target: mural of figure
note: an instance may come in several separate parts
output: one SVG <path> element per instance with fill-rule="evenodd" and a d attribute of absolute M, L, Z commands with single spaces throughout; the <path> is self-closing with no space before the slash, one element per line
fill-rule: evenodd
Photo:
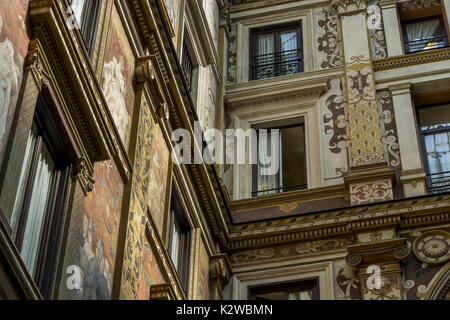
<path fill-rule="evenodd" d="M 18 93 L 19 79 L 19 73 L 15 63 L 13 46 L 10 40 L 8 39 L 0 43 L 0 141 L 4 137 L 7 121 L 8 112 L 11 106 L 11 103 L 15 101 L 15 97 Z"/>
<path fill-rule="evenodd" d="M 103 91 L 115 123 L 118 129 L 120 137 L 121 137 L 123 142 L 126 143 L 126 136 L 129 120 L 129 116 L 125 101 L 125 79 L 122 72 L 123 66 L 122 62 L 118 62 L 114 56 L 113 60 L 105 64 L 104 69 L 104 76 Z"/>

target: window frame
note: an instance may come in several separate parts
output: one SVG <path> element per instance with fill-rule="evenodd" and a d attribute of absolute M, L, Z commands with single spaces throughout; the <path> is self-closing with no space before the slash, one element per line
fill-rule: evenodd
<path fill-rule="evenodd" d="M 180 239 L 179 246 L 178 263 L 177 265 L 173 264 L 178 275 L 184 290 L 187 294 L 189 287 L 189 279 L 191 250 L 192 228 L 190 224 L 179 192 L 174 181 L 172 187 L 169 215 L 168 234 L 167 246 L 169 254 L 173 263 L 172 250 L 174 227 L 177 225 L 180 231 Z"/>
<path fill-rule="evenodd" d="M 431 174 L 430 167 L 427 155 L 425 136 L 432 134 L 447 132 L 450 132 L 450 127 L 446 128 L 440 128 L 428 130 L 422 130 L 421 120 L 420 115 L 420 110 L 430 108 L 441 106 L 446 104 L 450 104 L 450 101 L 446 102 L 434 103 L 432 104 L 419 106 L 416 108 L 416 112 L 417 126 L 419 135 L 421 152 L 426 176 L 426 184 L 428 193 L 433 191 L 433 185 L 431 181 Z M 450 190 L 450 182 L 448 187 Z M 441 192 L 446 192 L 445 189 Z"/>
<path fill-rule="evenodd" d="M 313 278 L 280 282 L 262 285 L 254 285 L 248 287 L 248 296 L 249 300 L 263 300 L 256 298 L 258 294 L 281 292 L 284 294 L 284 299 L 287 300 L 289 294 L 299 292 L 308 291 L 308 289 L 312 289 L 313 295 L 312 300 L 320 300 L 320 296 L 319 277 Z"/>
<path fill-rule="evenodd" d="M 100 12 L 102 1 L 94 0 L 86 0 L 86 4 L 83 10 L 82 16 L 82 20 L 79 26 L 80 27 L 79 31 L 81 36 L 81 41 L 84 45 L 89 57 L 92 57 L 95 44 L 96 35 L 97 35 Z M 68 0 L 68 4 L 71 5 L 73 1 Z"/>
<path fill-rule="evenodd" d="M 72 166 L 70 159 L 67 155 L 67 150 L 63 141 L 60 136 L 60 131 L 56 122 L 51 115 L 51 109 L 43 94 L 39 94 L 33 121 L 38 129 L 37 140 L 33 153 L 32 160 L 28 175 L 16 233 L 12 235 L 18 251 L 21 252 L 26 228 L 35 177 L 37 163 L 39 155 L 39 149 L 45 144 L 55 165 L 54 172 L 48 197 L 48 203 L 44 214 L 37 252 L 35 269 L 31 275 L 36 283 L 44 298 L 51 298 L 55 274 L 59 257 L 58 254 L 61 240 L 66 208 L 71 181 Z"/>
<path fill-rule="evenodd" d="M 304 61 L 303 38 L 303 24 L 301 19 L 296 21 L 282 24 L 272 25 L 260 28 L 250 29 L 249 67 L 249 80 L 260 80 L 256 78 L 256 66 L 254 61 L 258 54 L 258 36 L 270 34 L 274 34 L 275 49 L 274 47 L 275 60 L 281 52 L 280 34 L 283 32 L 296 30 L 297 36 L 297 50 L 299 51 L 297 54 L 297 59 L 299 59 L 299 71 L 293 74 L 304 72 Z M 268 79 L 282 76 L 279 71 L 279 65 L 276 65 L 275 68 L 274 75 L 263 79 Z"/>
<path fill-rule="evenodd" d="M 308 189 L 307 168 L 306 141 L 306 126 L 304 122 L 303 123 L 280 126 L 268 125 L 263 128 L 267 130 L 279 129 L 280 131 L 284 129 L 295 128 L 301 128 L 303 132 L 304 159 L 304 163 L 305 183 L 302 185 L 281 187 L 277 189 L 279 191 L 273 194 L 278 194 L 290 191 L 304 190 Z M 258 190 L 258 175 L 259 153 L 259 135 L 257 132 L 257 155 L 256 164 L 252 164 L 252 186 L 251 197 L 254 198 L 265 195 L 258 195 L 264 192 L 275 191 L 270 189 L 268 190 Z M 283 154 L 280 154 L 280 165 L 282 164 Z M 282 176 L 282 167 L 280 167 L 280 172 Z M 283 190 L 288 189 L 290 190 Z"/>
<path fill-rule="evenodd" d="M 448 48 L 449 46 L 449 39 L 443 16 L 442 14 L 435 14 L 426 16 L 420 18 L 406 19 L 401 21 L 401 25 L 403 38 L 403 43 L 405 51 L 405 54 L 412 54 L 427 51 L 439 49 Z M 408 39 L 406 26 L 413 23 L 422 22 L 429 20 L 433 20 L 438 19 L 440 23 L 441 29 L 441 35 L 446 37 L 445 40 L 445 47 L 426 49 L 428 50 L 423 50 L 411 52 L 409 43 L 412 42 Z"/>

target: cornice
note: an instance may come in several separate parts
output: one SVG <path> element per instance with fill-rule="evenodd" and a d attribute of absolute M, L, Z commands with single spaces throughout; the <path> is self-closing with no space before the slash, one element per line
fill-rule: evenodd
<path fill-rule="evenodd" d="M 240 200 L 231 201 L 231 208 L 233 212 L 238 212 L 246 210 L 257 209 L 275 206 L 280 206 L 287 203 L 296 202 L 303 202 L 322 199 L 335 198 L 340 196 L 349 198 L 348 189 L 347 185 L 336 185 L 326 187 L 306 190 L 292 191 L 276 194 L 252 198 Z"/>
<path fill-rule="evenodd" d="M 381 60 L 373 61 L 375 71 L 380 71 L 393 69 L 402 67 L 422 64 L 440 61 L 446 60 L 450 59 L 450 48 L 442 48 L 444 49 L 439 49 L 424 51 L 417 53 L 399 56 L 396 56 Z"/>
<path fill-rule="evenodd" d="M 228 103 L 231 108 L 236 109 L 244 107 L 280 102 L 304 98 L 318 99 L 318 97 L 328 90 L 328 84 L 329 80 L 343 76 L 344 72 L 343 66 L 330 69 L 308 72 L 293 75 L 250 81 L 226 86 L 226 98 Z"/>
<path fill-rule="evenodd" d="M 378 204 L 351 207 L 292 217 L 281 218 L 264 221 L 240 224 L 232 227 L 227 248 L 229 251 L 246 249 L 298 241 L 302 241 L 335 237 L 346 234 L 350 235 L 357 231 L 374 229 L 389 226 L 394 226 L 400 229 L 409 229 L 450 222 L 450 193 L 419 198 L 394 201 Z"/>

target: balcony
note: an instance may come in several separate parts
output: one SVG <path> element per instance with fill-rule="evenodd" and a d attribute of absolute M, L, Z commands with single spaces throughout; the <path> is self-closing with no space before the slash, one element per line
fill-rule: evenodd
<path fill-rule="evenodd" d="M 446 171 L 448 172 L 441 172 L 437 173 L 427 174 L 427 184 L 428 192 L 433 194 L 450 192 L 450 171 Z"/>
<path fill-rule="evenodd" d="M 444 48 L 448 47 L 448 40 L 446 35 L 438 35 L 440 36 L 431 37 L 424 39 L 415 40 L 411 41 L 406 41 L 405 44 L 405 48 L 407 53 L 409 54 L 428 50 Z"/>
<path fill-rule="evenodd" d="M 295 50 L 285 51 L 261 55 L 255 56 L 252 59 L 252 79 L 255 80 L 265 79 L 279 76 L 295 74 L 298 73 L 303 72 L 303 62 L 301 49 L 297 49 Z"/>

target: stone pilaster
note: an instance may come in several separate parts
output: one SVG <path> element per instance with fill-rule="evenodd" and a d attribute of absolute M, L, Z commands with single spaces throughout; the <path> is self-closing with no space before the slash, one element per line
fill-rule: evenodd
<path fill-rule="evenodd" d="M 348 247 L 348 254 L 346 260 L 347 264 L 356 269 L 361 285 L 361 298 L 364 300 L 402 300 L 402 273 L 401 262 L 409 256 L 410 250 L 406 243 L 406 239 L 391 239 L 375 241 L 374 237 L 383 237 L 383 232 L 391 232 L 388 230 L 377 230 L 372 232 L 371 237 L 372 241 L 364 242 Z M 381 282 L 376 282 L 378 278 Z"/>
<path fill-rule="evenodd" d="M 403 55 L 403 49 L 402 42 L 400 21 L 399 20 L 396 0 L 382 0 L 379 4 L 380 8 L 381 8 L 384 26 L 385 32 L 386 43 L 389 57 Z"/>
<path fill-rule="evenodd" d="M 427 193 L 426 182 L 426 177 L 421 157 L 421 152 L 417 129 L 414 113 L 414 107 L 412 102 L 411 87 L 411 83 L 404 83 L 388 87 L 392 94 L 395 116 L 396 119 L 401 119 L 401 121 L 397 121 L 397 131 L 400 147 L 400 153 L 402 168 L 401 180 L 403 185 L 404 196 L 407 197 L 419 196 Z"/>
<path fill-rule="evenodd" d="M 342 35 L 345 60 L 346 85 L 348 107 L 347 105 L 350 170 L 346 181 L 349 186 L 352 204 L 358 204 L 392 199 L 392 175 L 386 161 L 382 143 L 382 135 L 374 77 L 374 72 L 371 54 L 370 41 L 367 26 L 367 0 L 334 0 L 331 5 L 338 11 Z"/>

